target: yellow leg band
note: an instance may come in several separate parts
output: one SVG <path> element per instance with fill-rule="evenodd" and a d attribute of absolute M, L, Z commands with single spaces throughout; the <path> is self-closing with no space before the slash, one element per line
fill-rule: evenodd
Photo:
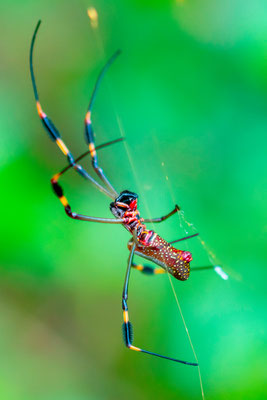
<path fill-rule="evenodd" d="M 92 157 L 95 157 L 96 156 L 95 145 L 92 143 L 90 143 L 89 146 L 89 150 Z"/>
<path fill-rule="evenodd" d="M 65 196 L 60 197 L 59 199 L 63 205 L 64 207 L 68 206 L 68 202 Z"/>
<path fill-rule="evenodd" d="M 69 152 L 68 148 L 66 146 L 63 141 L 59 138 L 55 140 L 57 141 L 56 142 L 59 147 L 64 154 L 64 155 L 68 156 L 67 155 Z"/>
<path fill-rule="evenodd" d="M 123 314 L 124 322 L 127 323 L 129 322 L 128 311 L 123 311 Z"/>
<path fill-rule="evenodd" d="M 143 265 L 137 265 L 135 266 L 134 267 L 134 268 L 140 271 L 143 271 L 144 267 Z"/>
<path fill-rule="evenodd" d="M 53 182 L 57 182 L 61 174 L 59 173 L 58 173 L 54 175 L 51 180 Z"/>
<path fill-rule="evenodd" d="M 141 351 L 141 349 L 137 347 L 130 345 L 132 346 L 129 346 L 130 349 L 136 351 Z"/>
<path fill-rule="evenodd" d="M 155 268 L 154 270 L 154 274 L 163 274 L 167 272 L 167 271 L 162 268 Z"/>
<path fill-rule="evenodd" d="M 46 115 L 43 111 L 42 109 L 39 101 L 36 102 L 37 110 L 37 111 L 39 115 L 41 118 L 45 118 L 46 116 Z"/>
<path fill-rule="evenodd" d="M 91 124 L 91 113 L 89 110 L 86 114 L 85 119 L 86 123 Z"/>

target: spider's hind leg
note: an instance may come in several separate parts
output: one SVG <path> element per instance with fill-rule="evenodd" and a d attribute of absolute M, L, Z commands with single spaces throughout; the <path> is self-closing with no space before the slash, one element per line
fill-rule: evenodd
<path fill-rule="evenodd" d="M 177 362 L 188 365 L 194 366 L 198 366 L 198 364 L 185 361 L 165 356 L 152 352 L 137 347 L 132 344 L 133 336 L 133 330 L 132 325 L 129 320 L 128 309 L 128 290 L 131 267 L 133 263 L 133 258 L 135 250 L 136 245 L 133 241 L 131 248 L 129 256 L 125 279 L 123 290 L 122 298 L 123 320 L 124 318 L 123 327 L 123 334 L 125 343 L 128 348 L 135 351 L 144 353 L 158 357 Z"/>
<path fill-rule="evenodd" d="M 146 275 L 150 275 L 165 274 L 167 271 L 160 267 L 156 268 L 154 268 L 148 265 L 138 264 L 132 263 L 131 267 L 141 272 Z"/>

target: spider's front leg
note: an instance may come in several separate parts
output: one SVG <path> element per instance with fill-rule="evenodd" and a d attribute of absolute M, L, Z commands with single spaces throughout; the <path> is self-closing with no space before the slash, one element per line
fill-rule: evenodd
<path fill-rule="evenodd" d="M 65 155 L 67 159 L 69 164 L 83 177 L 88 180 L 95 185 L 98 189 L 109 197 L 114 198 L 113 194 L 108 190 L 91 177 L 87 172 L 81 165 L 76 163 L 73 156 L 71 152 L 62 139 L 59 132 L 53 123 L 48 117 L 42 108 L 39 99 L 33 67 L 33 53 L 36 36 L 42 21 L 38 21 L 37 25 L 34 32 L 31 43 L 30 52 L 30 70 L 33 89 L 36 102 L 37 111 L 45 129 L 47 132 L 51 140 L 56 143 L 61 152 Z M 60 174 L 56 174 L 51 181 L 56 184 L 59 178 Z"/>
<path fill-rule="evenodd" d="M 98 165 L 98 159 L 95 144 L 94 135 L 91 118 L 92 110 L 98 88 L 103 77 L 106 71 L 118 56 L 120 54 L 120 50 L 117 50 L 107 62 L 104 66 L 100 72 L 97 79 L 90 99 L 89 104 L 85 118 L 85 139 L 89 148 L 90 153 L 91 157 L 92 165 L 95 171 L 104 184 L 108 187 L 108 189 L 112 194 L 115 198 L 119 196 L 117 192 L 109 181 L 104 172 L 102 168 Z"/>

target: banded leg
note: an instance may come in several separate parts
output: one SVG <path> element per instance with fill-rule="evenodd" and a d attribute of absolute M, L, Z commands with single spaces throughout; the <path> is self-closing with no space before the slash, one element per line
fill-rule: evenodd
<path fill-rule="evenodd" d="M 128 262 L 125 279 L 123 290 L 122 298 L 123 320 L 124 318 L 123 329 L 123 334 L 126 346 L 131 350 L 141 352 L 152 355 L 169 360 L 185 364 L 194 366 L 198 366 L 198 364 L 176 359 L 158 354 L 153 352 L 148 351 L 132 345 L 133 333 L 133 329 L 131 324 L 129 320 L 128 309 L 128 303 L 127 305 L 128 297 L 128 288 L 130 275 L 131 267 L 133 263 L 133 257 L 136 245 L 133 243 L 128 260 Z"/>
<path fill-rule="evenodd" d="M 52 122 L 47 116 L 43 110 L 40 104 L 35 78 L 33 68 L 33 52 L 36 36 L 40 26 L 41 22 L 39 19 L 32 38 L 30 50 L 30 69 L 31 77 L 33 88 L 38 114 L 51 140 L 55 142 L 63 154 L 66 156 L 70 166 L 71 166 L 82 176 L 90 181 L 102 192 L 113 199 L 115 197 L 107 189 L 102 186 L 90 176 L 84 168 L 80 165 L 75 163 L 74 157 L 64 142 L 61 138 L 60 134 L 57 129 Z M 56 174 L 53 178 L 53 182 L 57 182 L 58 177 Z"/>
<path fill-rule="evenodd" d="M 110 145 L 115 144 L 124 140 L 126 139 L 123 137 L 120 138 L 116 139 L 102 144 L 97 146 L 96 145 L 96 150 L 99 150 Z M 85 157 L 89 154 L 90 154 L 90 150 L 88 150 L 75 159 L 74 162 L 76 163 Z M 73 166 L 69 164 L 62 170 L 57 174 L 60 176 L 62 175 L 70 169 Z"/>
<path fill-rule="evenodd" d="M 94 217 L 78 214 L 77 213 L 72 211 L 67 199 L 64 195 L 62 187 L 57 182 L 52 179 L 51 181 L 53 189 L 55 193 L 64 207 L 66 213 L 70 218 L 80 220 L 92 222 L 106 223 L 119 224 L 125 223 L 125 219 L 104 218 Z"/>
<path fill-rule="evenodd" d="M 91 118 L 92 109 L 95 99 L 98 88 L 103 77 L 106 71 L 114 61 L 120 53 L 120 51 L 116 51 L 112 56 L 107 62 L 101 71 L 98 77 L 93 90 L 85 118 L 85 139 L 89 147 L 91 157 L 92 165 L 95 171 L 104 184 L 107 186 L 109 191 L 116 197 L 118 197 L 118 194 L 105 175 L 102 168 L 98 165 L 98 161 L 96 149 L 95 144 L 94 135 Z"/>
<path fill-rule="evenodd" d="M 160 267 L 154 268 L 150 266 L 145 264 L 137 264 L 133 263 L 131 267 L 145 274 L 146 275 L 153 275 L 164 274 L 168 272 L 164 269 Z M 192 271 L 194 272 L 206 270 L 215 270 L 216 272 L 216 265 L 215 267 L 211 265 L 209 266 L 191 267 L 190 269 L 191 273 Z"/>
<path fill-rule="evenodd" d="M 131 267 L 147 275 L 151 275 L 164 274 L 168 272 L 164 269 L 160 267 L 154 268 L 148 265 L 138 264 L 132 263 L 132 265 Z"/>
<path fill-rule="evenodd" d="M 180 207 L 177 205 L 176 204 L 174 210 L 173 210 L 169 213 L 166 215 L 162 217 L 149 219 L 144 219 L 144 222 L 147 223 L 158 223 L 163 221 L 167 219 L 173 215 L 177 212 L 180 211 Z"/>
<path fill-rule="evenodd" d="M 69 169 L 73 166 L 69 165 L 62 170 L 58 173 L 53 176 L 51 180 L 51 182 L 53 190 L 57 196 L 64 207 L 68 215 L 71 216 L 69 212 L 70 208 L 67 198 L 64 196 L 62 187 L 59 185 L 58 181 L 61 176 L 69 170 Z M 109 142 L 98 146 L 98 150 L 109 145 L 114 144 L 124 139 L 125 138 L 120 138 Z M 80 156 L 75 160 L 75 164 L 76 163 L 90 153 L 87 151 Z"/>

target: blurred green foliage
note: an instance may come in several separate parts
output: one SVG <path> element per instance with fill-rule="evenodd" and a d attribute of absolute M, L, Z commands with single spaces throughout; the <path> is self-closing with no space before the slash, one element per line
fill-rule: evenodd
<path fill-rule="evenodd" d="M 108 176 L 118 190 L 130 189 L 139 193 L 140 210 L 144 216 L 159 216 L 171 210 L 174 203 L 181 204 L 187 220 L 192 222 L 230 276 L 226 282 L 211 272 L 192 273 L 188 282 L 173 281 L 200 364 L 205 394 L 208 399 L 262 399 L 266 397 L 266 375 L 264 381 L 266 289 L 266 251 L 264 245 L 266 198 L 266 97 L 267 93 L 266 66 L 266 1 L 244 2 L 240 0 L 114 1 L 27 1 L 2 2 L 0 19 L 1 47 L 0 135 L 1 145 L 1 215 L 0 344 L 0 398 L 8 400 L 161 399 L 201 399 L 197 369 L 127 351 L 121 343 L 121 294 L 128 252 L 126 245 L 129 235 L 121 228 L 69 220 L 51 190 L 49 179 L 66 164 L 63 156 L 48 138 L 37 117 L 29 74 L 28 56 L 31 37 L 38 18 L 44 20 L 36 42 L 35 68 L 41 103 L 76 156 L 87 149 L 83 139 L 83 118 L 97 74 L 109 56 L 119 47 L 124 51 L 106 75 L 96 101 L 93 116 L 97 145 L 125 134 L 128 141 L 100 151 L 99 158 Z M 130 285 L 130 316 L 134 326 L 136 345 L 168 355 L 193 361 L 193 356 L 167 276 L 146 277 L 133 270 Z M 75 211 L 97 216 L 110 216 L 108 200 L 71 171 L 64 178 L 64 187 Z M 195 231 L 177 217 L 157 226 L 157 231 L 169 241 Z M 192 250 L 194 267 L 209 263 L 207 254 L 197 239 L 182 243 L 182 248 Z M 98 9 L 99 27 L 97 31 L 91 28 L 85 11 L 90 5 Z M 90 161 L 82 163 L 90 170 Z"/>

